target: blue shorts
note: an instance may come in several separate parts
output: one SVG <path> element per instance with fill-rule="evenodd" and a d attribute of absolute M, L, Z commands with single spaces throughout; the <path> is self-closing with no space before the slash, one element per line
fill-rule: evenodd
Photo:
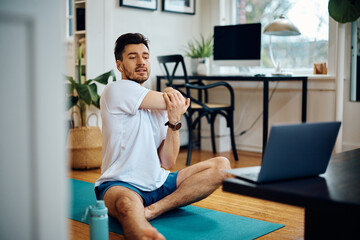
<path fill-rule="evenodd" d="M 139 194 L 142 198 L 144 202 L 145 207 L 150 205 L 160 200 L 175 191 L 177 188 L 176 179 L 177 181 L 178 170 L 177 172 L 169 173 L 169 174 L 164 184 L 160 187 L 159 188 L 152 191 L 143 191 L 125 182 L 117 181 L 111 181 L 105 182 L 95 188 L 95 193 L 98 200 L 102 200 L 105 194 L 105 193 L 110 187 L 115 186 L 122 186 L 134 191 Z"/>

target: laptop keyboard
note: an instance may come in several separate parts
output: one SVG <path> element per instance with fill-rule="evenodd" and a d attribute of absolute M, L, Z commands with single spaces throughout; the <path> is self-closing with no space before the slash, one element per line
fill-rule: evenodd
<path fill-rule="evenodd" d="M 259 174 L 260 173 L 246 173 L 241 175 L 247 178 L 253 179 L 257 179 Z"/>

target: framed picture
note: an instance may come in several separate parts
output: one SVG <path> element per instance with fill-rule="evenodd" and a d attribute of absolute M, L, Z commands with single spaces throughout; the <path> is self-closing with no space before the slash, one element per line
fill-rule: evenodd
<path fill-rule="evenodd" d="M 157 0 L 120 0 L 120 6 L 130 7 L 142 9 L 150 10 L 154 11 L 157 10 Z"/>
<path fill-rule="evenodd" d="M 195 15 L 195 0 L 162 0 L 162 11 L 178 13 Z"/>

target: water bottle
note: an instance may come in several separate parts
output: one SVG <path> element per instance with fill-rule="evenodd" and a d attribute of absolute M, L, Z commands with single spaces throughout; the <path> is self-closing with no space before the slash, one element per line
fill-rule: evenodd
<path fill-rule="evenodd" d="M 103 200 L 98 200 L 95 206 L 90 206 L 86 209 L 82 220 L 85 221 L 87 218 L 90 226 L 90 240 L 108 240 L 108 214 L 108 210 L 105 205 Z"/>

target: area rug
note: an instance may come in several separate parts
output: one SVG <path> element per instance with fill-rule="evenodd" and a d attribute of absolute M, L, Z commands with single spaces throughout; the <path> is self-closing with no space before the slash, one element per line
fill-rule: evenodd
<path fill-rule="evenodd" d="M 189 205 L 167 213 L 151 221 L 152 225 L 169 240 L 184 239 L 194 239 L 198 240 L 202 239 L 211 240 L 225 239 L 229 240 L 236 239 L 254 239 L 269 233 L 283 227 L 283 224 L 278 224 L 235 215 L 212 210 Z M 70 207 L 70 214 L 69 218 L 78 221 L 82 222 L 82 216 L 86 208 L 90 205 L 95 205 L 96 199 L 94 191 L 94 184 L 74 179 L 70 179 L 71 198 Z M 116 219 L 109 217 L 109 230 L 119 234 L 123 234 L 122 228 Z"/>

